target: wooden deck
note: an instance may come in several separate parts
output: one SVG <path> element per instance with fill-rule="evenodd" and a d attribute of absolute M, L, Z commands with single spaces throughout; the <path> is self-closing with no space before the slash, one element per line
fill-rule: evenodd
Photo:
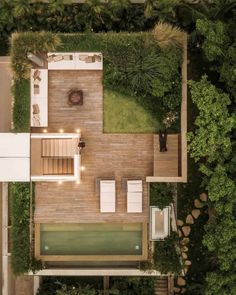
<path fill-rule="evenodd" d="M 81 130 L 82 138 L 85 142 L 86 146 L 82 153 L 82 165 L 86 168 L 82 173 L 81 183 L 79 184 L 69 182 L 60 184 L 56 183 L 36 183 L 36 198 L 35 223 L 78 223 L 111 222 L 148 222 L 148 198 L 147 185 L 145 181 L 146 176 L 153 175 L 153 135 L 133 134 L 103 134 L 103 102 L 102 71 L 49 71 L 49 132 L 57 132 L 61 127 L 66 132 L 73 132 L 77 129 Z M 142 178 L 144 185 L 143 208 L 143 213 L 127 213 L 126 202 L 126 194 L 122 192 L 121 181 L 123 177 Z M 114 177 L 116 181 L 116 213 L 100 213 L 99 202 L 99 197 L 96 193 L 95 186 L 95 181 L 96 177 Z M 67 92 L 74 86 L 84 91 L 84 105 L 76 107 L 71 107 L 67 105 Z"/>
<path fill-rule="evenodd" d="M 154 135 L 154 160 L 153 165 L 154 177 L 177 177 L 181 176 L 181 159 L 180 138 L 179 134 L 169 134 L 167 138 L 167 149 L 169 149 L 165 152 L 160 152 L 159 147 L 159 135 Z"/>

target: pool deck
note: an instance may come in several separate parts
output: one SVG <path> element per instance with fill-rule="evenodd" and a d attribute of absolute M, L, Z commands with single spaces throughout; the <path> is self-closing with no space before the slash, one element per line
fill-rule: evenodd
<path fill-rule="evenodd" d="M 82 137 L 86 144 L 82 154 L 82 164 L 86 169 L 82 172 L 81 183 L 77 184 L 73 182 L 62 183 L 62 184 L 46 182 L 36 184 L 35 207 L 35 212 L 34 219 L 35 223 L 108 223 L 114 222 L 125 223 L 130 222 L 147 224 L 149 219 L 148 206 L 148 186 L 145 180 L 147 175 L 153 175 L 153 163 L 154 159 L 153 140 L 153 134 L 103 134 L 103 88 L 102 83 L 103 75 L 102 71 L 68 71 L 49 71 L 49 125 L 48 132 L 58 132 L 59 129 L 63 128 L 65 132 L 75 132 L 76 129 L 80 129 Z M 116 213 L 100 213 L 99 202 L 99 197 L 96 193 L 95 184 L 96 177 L 103 178 L 114 178 L 116 181 Z M 143 180 L 143 213 L 127 213 L 126 194 L 122 191 L 121 178 L 138 178 Z M 84 102 L 83 106 L 71 107 L 67 105 L 67 92 L 74 87 L 82 89 L 84 93 Z M 41 132 L 41 129 L 33 129 L 33 132 Z"/>

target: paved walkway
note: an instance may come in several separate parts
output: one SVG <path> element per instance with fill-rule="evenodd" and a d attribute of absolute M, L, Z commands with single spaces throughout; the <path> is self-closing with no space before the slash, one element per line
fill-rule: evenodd
<path fill-rule="evenodd" d="M 9 57 L 0 57 L 0 78 L 1 76 L 0 83 L 0 132 L 6 132 L 10 130 L 11 124 L 11 97 L 10 92 L 11 84 L 11 80 L 10 61 Z M 0 183 L 0 238 L 0 254 L 1 252 L 0 259 L 0 286 L 2 286 L 2 212 L 2 183 Z M 0 294 L 2 294 L 2 288 L 0 288 Z"/>
<path fill-rule="evenodd" d="M 10 59 L 11 58 L 3 56 L 5 57 L 0 57 L 0 78 L 1 76 L 0 83 L 0 132 L 6 132 L 10 130 L 11 126 L 11 90 L 10 92 L 11 86 L 11 74 L 10 63 Z"/>

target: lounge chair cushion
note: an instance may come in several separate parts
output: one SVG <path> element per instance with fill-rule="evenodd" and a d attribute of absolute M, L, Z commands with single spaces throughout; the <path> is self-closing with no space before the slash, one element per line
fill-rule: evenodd
<path fill-rule="evenodd" d="M 115 181 L 113 180 L 101 180 L 100 183 L 100 211 L 103 212 L 115 212 Z"/>

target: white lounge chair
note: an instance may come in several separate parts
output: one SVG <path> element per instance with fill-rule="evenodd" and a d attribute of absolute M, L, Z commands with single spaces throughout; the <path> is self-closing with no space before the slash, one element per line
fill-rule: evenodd
<path fill-rule="evenodd" d="M 169 212 L 170 208 L 168 207 L 166 207 L 162 210 L 157 207 L 150 206 L 150 222 L 151 226 L 150 230 L 151 240 L 162 240 L 166 238 L 169 234 L 170 230 L 170 216 Z"/>
<path fill-rule="evenodd" d="M 142 180 L 127 180 L 127 212 L 130 213 L 141 213 L 142 211 L 142 194 L 143 190 L 142 185 Z"/>
<path fill-rule="evenodd" d="M 115 212 L 116 191 L 115 188 L 115 180 L 100 180 L 100 212 L 104 212 L 102 213 L 109 212 Z"/>

